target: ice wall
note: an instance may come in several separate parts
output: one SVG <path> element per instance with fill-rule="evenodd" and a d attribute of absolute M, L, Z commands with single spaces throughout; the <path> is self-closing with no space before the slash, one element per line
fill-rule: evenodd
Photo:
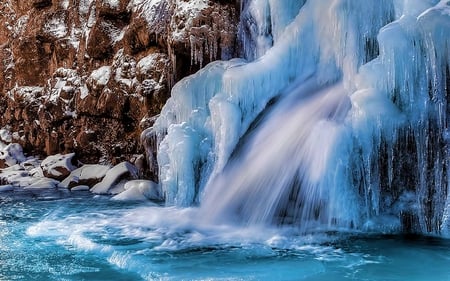
<path fill-rule="evenodd" d="M 404 7 L 399 18 L 381 29 L 378 36 L 380 54 L 377 58 L 362 66 L 356 79 L 357 91 L 352 96 L 355 109 L 352 116 L 353 152 L 359 152 L 350 159 L 354 177 L 352 185 L 361 188 L 367 218 L 375 218 L 383 214 L 389 214 L 400 218 L 402 230 L 424 233 L 440 233 L 445 220 L 443 214 L 448 186 L 448 137 L 447 96 L 449 92 L 449 58 L 450 22 L 448 1 L 404 1 L 401 6 L 397 0 L 397 7 Z M 388 111 L 398 114 L 392 114 L 385 112 L 390 108 L 396 109 Z"/>
<path fill-rule="evenodd" d="M 212 63 L 199 72 L 183 80 L 174 87 L 172 95 L 152 130 L 159 144 L 158 157 L 161 184 L 165 193 L 167 204 L 185 206 L 201 202 L 202 210 L 213 220 L 227 218 L 252 223 L 311 221 L 311 225 L 367 229 L 382 227 L 424 232 L 440 232 L 448 227 L 449 207 L 447 202 L 448 168 L 447 95 L 449 91 L 449 71 L 450 3 L 446 1 L 392 0 L 370 1 L 348 0 L 298 1 L 244 0 L 240 32 L 245 60 Z"/>

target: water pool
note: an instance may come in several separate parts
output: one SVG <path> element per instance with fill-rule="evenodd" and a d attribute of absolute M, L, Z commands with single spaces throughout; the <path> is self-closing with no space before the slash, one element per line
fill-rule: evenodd
<path fill-rule="evenodd" d="M 438 238 L 367 234 L 331 233 L 302 236 L 297 235 L 293 229 L 242 228 L 229 226 L 211 226 L 196 222 L 196 209 L 165 208 L 144 203 L 127 203 L 111 201 L 108 197 L 94 197 L 88 193 L 72 193 L 51 191 L 35 194 L 31 191 L 0 193 L 0 280 L 450 280 L 450 241 Z"/>

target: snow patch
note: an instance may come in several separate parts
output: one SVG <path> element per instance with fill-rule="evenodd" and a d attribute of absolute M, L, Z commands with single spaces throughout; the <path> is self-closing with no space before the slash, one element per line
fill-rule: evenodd
<path fill-rule="evenodd" d="M 10 167 L 23 162 L 27 159 L 26 158 L 23 153 L 23 150 L 20 144 L 15 143 L 11 143 L 5 147 L 0 151 L 0 161 L 3 161 L 6 165 Z"/>
<path fill-rule="evenodd" d="M 0 140 L 4 142 L 8 143 L 12 142 L 12 135 L 8 128 L 2 128 L 4 129 L 0 129 Z M 1 145 L 0 148 L 1 150 Z"/>
<path fill-rule="evenodd" d="M 120 3 L 120 1 L 118 0 L 103 0 L 103 4 L 104 4 L 112 8 L 118 8 Z"/>
<path fill-rule="evenodd" d="M 57 38 L 64 38 L 66 35 L 67 37 L 68 29 L 63 18 L 53 18 L 45 24 L 44 28 L 44 32 L 53 36 Z"/>
<path fill-rule="evenodd" d="M 141 73 L 146 73 L 150 71 L 154 66 L 157 62 L 157 61 L 160 56 L 160 54 L 158 53 L 153 53 L 143 58 L 137 63 L 137 67 Z"/>
<path fill-rule="evenodd" d="M 15 86 L 14 88 L 7 92 L 7 96 L 12 100 L 16 100 L 16 96 L 18 98 L 24 99 L 27 103 L 31 103 L 38 102 L 38 99 L 43 95 L 41 94 L 45 91 L 43 87 L 31 86 Z"/>
<path fill-rule="evenodd" d="M 95 85 L 102 86 L 106 86 L 110 79 L 111 75 L 111 66 L 103 66 L 98 69 L 94 70 L 89 77 L 89 79 L 95 83 Z"/>
<path fill-rule="evenodd" d="M 61 8 L 67 10 L 69 8 L 70 2 L 69 0 L 62 0 L 60 4 Z"/>

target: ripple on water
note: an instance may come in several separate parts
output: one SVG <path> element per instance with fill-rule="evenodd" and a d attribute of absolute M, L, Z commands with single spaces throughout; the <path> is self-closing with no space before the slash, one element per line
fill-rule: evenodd
<path fill-rule="evenodd" d="M 417 280 L 448 280 L 450 273 L 448 265 L 450 254 L 450 244 L 447 240 L 437 239 L 411 238 L 348 233 L 320 233 L 300 237 L 293 229 L 245 228 L 229 225 L 206 225 L 196 221 L 196 209 L 183 209 L 154 207 L 143 204 L 118 204 L 105 198 L 83 197 L 45 201 L 34 199 L 2 199 L 0 213 L 0 279 L 13 280 L 210 280 Z"/>

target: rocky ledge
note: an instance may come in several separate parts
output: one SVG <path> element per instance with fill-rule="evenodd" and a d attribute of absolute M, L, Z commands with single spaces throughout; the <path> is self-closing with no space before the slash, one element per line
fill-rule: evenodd
<path fill-rule="evenodd" d="M 163 201 L 163 195 L 158 184 L 152 181 L 140 179 L 142 170 L 137 161 L 135 166 L 129 162 L 122 162 L 114 166 L 109 165 L 91 164 L 84 165 L 77 160 L 74 153 L 66 154 L 57 154 L 46 158 L 42 161 L 33 157 L 25 157 L 19 144 L 10 144 L 6 146 L 0 144 L 0 162 L 9 166 L 0 170 L 0 193 L 11 192 L 30 191 L 37 196 L 41 195 L 43 190 L 56 190 L 60 191 L 67 190 L 72 192 L 89 191 L 94 194 L 113 196 L 112 200 L 152 201 L 155 203 L 159 203 Z"/>
<path fill-rule="evenodd" d="M 5 144 L 19 143 L 27 155 L 36 155 L 42 158 L 59 153 L 75 153 L 78 163 L 98 163 L 114 165 L 130 159 L 143 159 L 137 156 L 143 152 L 139 142 L 141 131 L 150 126 L 169 96 L 172 85 L 180 79 L 196 71 L 210 61 L 218 59 L 227 59 L 235 55 L 238 12 L 237 1 L 185 0 L 4 0 L 0 4 L 0 140 Z M 0 160 L 0 168 L 15 167 L 16 163 Z M 6 149 L 17 150 L 17 146 L 12 145 Z M 4 157 L 10 152 L 2 152 Z"/>

